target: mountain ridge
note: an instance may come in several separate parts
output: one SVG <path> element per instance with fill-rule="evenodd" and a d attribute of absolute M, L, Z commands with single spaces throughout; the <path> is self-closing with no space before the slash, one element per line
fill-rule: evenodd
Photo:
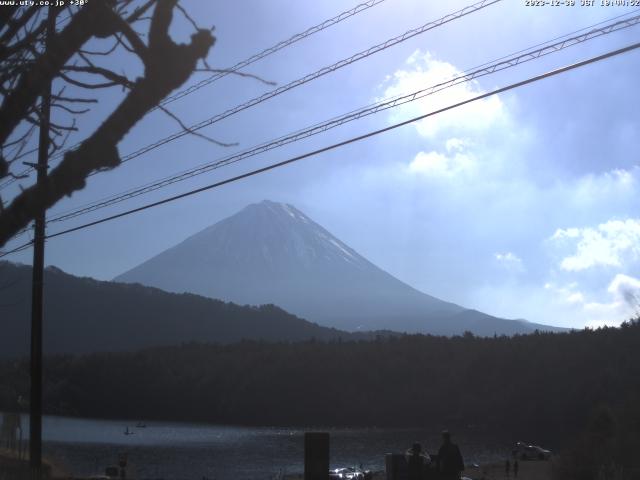
<path fill-rule="evenodd" d="M 46 267 L 44 274 L 44 351 L 48 354 L 129 351 L 150 347 L 177 345 L 181 343 L 200 342 L 225 344 L 248 340 L 280 342 L 316 340 L 359 340 L 367 337 L 320 326 L 290 314 L 275 305 L 242 306 L 189 293 L 177 294 L 146 286 L 102 281 L 87 277 L 75 277 L 56 267 Z M 0 356 L 15 357 L 28 354 L 29 345 L 31 266 L 0 261 L 0 317 L 2 321 L 2 334 L 0 338 Z"/>
<path fill-rule="evenodd" d="M 447 335 L 460 334 L 467 330 L 478 335 L 528 333 L 537 329 L 560 330 L 554 327 L 498 318 L 444 301 L 415 289 L 375 265 L 292 205 L 266 200 L 247 206 L 238 212 L 208 227 L 115 278 L 118 282 L 136 282 L 174 292 L 188 292 L 241 304 L 256 304 L 273 303 L 298 316 L 322 325 L 348 331 L 369 330 L 390 330 L 402 332 Z"/>

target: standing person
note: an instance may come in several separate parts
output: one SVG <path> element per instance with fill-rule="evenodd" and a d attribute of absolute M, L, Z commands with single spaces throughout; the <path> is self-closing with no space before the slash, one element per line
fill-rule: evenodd
<path fill-rule="evenodd" d="M 421 445 L 420 443 L 414 443 L 412 447 L 407 452 L 408 474 L 409 480 L 422 480 L 425 466 L 425 461 L 427 457 L 423 456 Z"/>
<path fill-rule="evenodd" d="M 19 451 L 18 436 L 18 432 L 22 433 L 21 418 L 19 413 L 13 412 L 3 412 L 2 427 L 0 437 L 0 443 L 4 443 L 6 448 L 12 451 Z"/>
<path fill-rule="evenodd" d="M 510 471 L 510 462 L 508 458 L 505 463 L 505 476 L 508 477 L 509 477 Z"/>
<path fill-rule="evenodd" d="M 518 460 L 516 458 L 514 461 L 513 468 L 514 474 L 514 478 L 517 478 L 518 474 L 519 466 Z"/>
<path fill-rule="evenodd" d="M 461 472 L 464 470 L 464 464 L 462 456 L 457 445 L 451 442 L 451 434 L 446 430 L 442 432 L 443 443 L 438 452 L 437 467 L 438 471 L 441 472 L 443 480 L 456 480 L 460 479 Z"/>

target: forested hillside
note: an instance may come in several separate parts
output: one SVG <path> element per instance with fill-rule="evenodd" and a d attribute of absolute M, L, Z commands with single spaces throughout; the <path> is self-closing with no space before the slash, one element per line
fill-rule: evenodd
<path fill-rule="evenodd" d="M 72 276 L 52 266 L 45 270 L 45 290 L 44 353 L 83 353 L 113 351 L 130 351 L 161 345 L 176 345 L 190 341 L 229 343 L 247 339 L 270 341 L 297 341 L 312 339 L 358 338 L 362 336 L 324 327 L 297 317 L 273 305 L 243 306 L 190 294 L 169 293 L 155 288 L 134 284 L 122 284 Z M 0 357 L 18 357 L 29 353 L 31 267 L 0 261 Z"/>
<path fill-rule="evenodd" d="M 85 356 L 54 356 L 46 359 L 45 408 L 50 413 L 95 417 L 168 419 L 240 424 L 312 425 L 388 425 L 441 427 L 453 425 L 508 432 L 518 438 L 550 438 L 580 431 L 597 407 L 607 406 L 618 412 L 640 400 L 640 324 L 631 321 L 622 327 L 557 334 L 546 333 L 511 337 L 480 338 L 469 335 L 451 338 L 416 335 L 367 342 L 241 343 L 229 345 L 190 344 L 177 347 L 155 348 L 132 353 L 104 353 Z M 28 396 L 28 365 L 26 361 L 1 363 L 2 409 L 18 395 Z"/>

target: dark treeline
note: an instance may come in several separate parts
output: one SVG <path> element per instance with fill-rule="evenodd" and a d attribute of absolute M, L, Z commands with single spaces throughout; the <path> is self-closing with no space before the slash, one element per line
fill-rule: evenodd
<path fill-rule="evenodd" d="M 511 337 L 478 338 L 471 335 L 450 338 L 418 335 L 379 339 L 371 342 L 240 343 L 229 345 L 186 344 L 178 347 L 153 348 L 133 353 L 103 353 L 80 356 L 50 356 L 45 361 L 45 408 L 48 413 L 91 417 L 201 421 L 230 424 L 416 426 L 470 425 L 507 432 L 526 438 L 551 438 L 574 433 L 587 424 L 595 408 L 605 406 L 617 412 L 640 402 L 640 325 L 636 320 L 621 327 L 559 334 L 544 333 Z M 0 362 L 0 408 L 10 408 L 18 395 L 28 398 L 28 364 L 26 360 Z"/>
<path fill-rule="evenodd" d="M 45 362 L 45 412 L 53 414 L 108 418 L 174 420 L 253 425 L 349 425 L 454 428 L 461 433 L 472 427 L 477 433 L 509 441 L 531 439 L 565 451 L 555 471 L 563 479 L 610 478 L 620 472 L 636 472 L 619 478 L 640 478 L 640 363 L 640 323 L 637 319 L 620 327 L 562 333 L 538 333 L 525 336 L 482 338 L 469 334 L 452 338 L 417 335 L 379 338 L 375 341 L 272 343 L 246 341 L 230 345 L 190 344 L 118 353 L 99 353 L 82 356 L 49 356 Z M 0 409 L 15 409 L 17 396 L 28 397 L 28 360 L 8 360 L 0 363 Z"/>

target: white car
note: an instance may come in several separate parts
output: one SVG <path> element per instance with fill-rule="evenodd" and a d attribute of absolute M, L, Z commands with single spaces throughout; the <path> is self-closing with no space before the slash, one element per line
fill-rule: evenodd
<path fill-rule="evenodd" d="M 546 460 L 550 459 L 551 455 L 551 451 L 543 448 L 537 445 L 527 444 L 523 442 L 517 442 L 512 452 L 514 457 L 523 460 Z"/>
<path fill-rule="evenodd" d="M 332 480 L 367 480 L 371 478 L 371 472 L 367 471 L 363 471 L 359 469 L 352 467 L 348 467 L 344 468 L 339 468 L 329 471 L 329 478 Z"/>

